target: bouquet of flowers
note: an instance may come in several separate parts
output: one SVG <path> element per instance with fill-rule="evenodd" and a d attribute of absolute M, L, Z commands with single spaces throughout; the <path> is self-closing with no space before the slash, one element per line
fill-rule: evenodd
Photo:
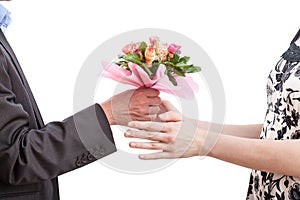
<path fill-rule="evenodd" d="M 190 57 L 186 56 L 180 56 L 181 52 L 181 45 L 162 43 L 157 36 L 149 38 L 150 42 L 148 46 L 146 42 L 133 42 L 124 46 L 122 50 L 124 54 L 118 56 L 118 59 L 112 63 L 104 63 L 105 70 L 104 77 L 110 78 L 119 82 L 133 85 L 139 87 L 151 87 L 166 92 L 175 94 L 175 95 L 187 98 L 191 97 L 198 89 L 198 87 L 191 77 L 187 76 L 186 74 L 198 72 L 202 69 L 198 66 L 195 66 L 189 62 Z"/>

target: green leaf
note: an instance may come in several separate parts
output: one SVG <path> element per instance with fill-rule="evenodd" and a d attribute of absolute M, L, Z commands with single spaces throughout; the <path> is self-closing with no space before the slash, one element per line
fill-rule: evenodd
<path fill-rule="evenodd" d="M 169 61 L 166 61 L 161 63 L 164 64 L 166 66 L 174 67 L 175 65 L 175 64 Z"/>
<path fill-rule="evenodd" d="M 177 66 L 173 67 L 173 72 L 178 75 L 181 76 L 185 76 L 185 72 L 179 67 L 175 67 Z"/>
<path fill-rule="evenodd" d="M 180 58 L 177 52 L 172 56 L 174 57 L 170 60 L 173 64 L 177 64 L 178 63 Z"/>
<path fill-rule="evenodd" d="M 180 63 L 179 63 L 175 66 L 178 67 L 182 70 L 185 72 L 183 73 L 193 73 L 201 71 L 201 67 L 192 65 L 188 65 Z"/>
<path fill-rule="evenodd" d="M 150 78 L 150 80 L 153 75 L 152 73 L 146 64 L 144 64 L 144 63 L 140 65 L 145 72 L 149 75 Z"/>
<path fill-rule="evenodd" d="M 136 64 L 140 65 L 144 64 L 143 63 L 140 59 L 139 55 L 135 53 L 131 53 L 133 54 L 129 54 L 122 56 L 122 58 L 130 62 L 136 63 Z"/>
<path fill-rule="evenodd" d="M 116 64 L 122 68 L 127 69 L 125 70 L 131 71 L 128 65 L 128 62 L 123 60 L 121 61 L 115 62 L 115 64 Z"/>
<path fill-rule="evenodd" d="M 151 77 L 150 77 L 152 80 L 155 75 L 159 67 L 160 63 L 156 61 L 155 60 L 152 64 L 152 66 L 153 67 L 149 68 L 152 73 Z"/>
<path fill-rule="evenodd" d="M 123 56 L 124 59 L 129 58 L 137 59 L 140 60 L 140 58 L 138 54 L 136 53 L 133 53 L 129 54 Z"/>
<path fill-rule="evenodd" d="M 190 68 L 188 68 L 190 69 L 185 72 L 187 73 L 195 73 L 201 71 L 201 67 L 199 66 L 194 66 Z"/>
<path fill-rule="evenodd" d="M 140 52 L 144 55 L 146 48 L 147 48 L 147 44 L 144 42 L 142 42 L 139 47 Z"/>
<path fill-rule="evenodd" d="M 169 70 L 165 70 L 167 71 L 165 72 L 167 75 L 171 83 L 175 86 L 177 86 L 177 81 L 176 80 Z"/>
<path fill-rule="evenodd" d="M 177 63 L 176 66 L 179 67 L 189 67 L 194 65 L 192 64 L 178 63 Z"/>
<path fill-rule="evenodd" d="M 185 57 L 181 57 L 179 60 L 179 63 L 182 63 L 187 64 L 187 63 L 190 59 L 191 58 L 187 56 L 183 56 Z"/>
<path fill-rule="evenodd" d="M 135 53 L 131 53 L 133 54 L 122 55 L 124 56 L 120 57 L 129 62 L 131 62 L 138 64 L 147 74 L 148 74 L 150 78 L 153 76 L 152 73 L 145 63 L 143 63 L 140 59 L 139 55 Z"/>
<path fill-rule="evenodd" d="M 173 72 L 178 75 L 183 76 L 185 76 L 185 72 L 179 67 L 178 67 L 172 63 L 170 62 L 164 62 L 165 65 L 168 71 Z"/>
<path fill-rule="evenodd" d="M 124 64 L 126 65 L 122 65 L 123 68 L 131 72 L 131 70 L 128 65 L 128 63 Z"/>
<path fill-rule="evenodd" d="M 119 62 L 116 62 L 114 63 L 118 65 L 121 66 L 126 62 L 117 61 Z"/>

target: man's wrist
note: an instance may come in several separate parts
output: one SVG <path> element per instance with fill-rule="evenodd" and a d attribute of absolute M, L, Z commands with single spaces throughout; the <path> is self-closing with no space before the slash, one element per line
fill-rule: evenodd
<path fill-rule="evenodd" d="M 107 118 L 110 125 L 114 125 L 115 124 L 112 111 L 110 102 L 108 101 L 106 102 L 102 102 L 104 103 L 99 104 L 102 108 Z"/>

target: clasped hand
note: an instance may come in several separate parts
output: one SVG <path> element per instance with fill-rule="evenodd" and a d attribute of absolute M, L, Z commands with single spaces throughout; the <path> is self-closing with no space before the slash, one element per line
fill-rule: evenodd
<path fill-rule="evenodd" d="M 155 150 L 159 150 L 158 152 L 139 155 L 139 159 L 156 159 L 179 158 L 183 158 L 201 155 L 207 155 L 210 151 L 212 146 L 211 143 L 207 142 L 208 131 L 202 128 L 198 120 L 188 118 L 183 116 L 172 104 L 167 101 L 162 101 L 159 96 L 159 91 L 149 88 L 141 88 L 143 89 L 129 90 L 114 96 L 102 104 L 101 105 L 111 125 L 128 125 L 129 129 L 125 132 L 124 137 L 140 139 L 147 139 L 148 141 L 144 142 L 138 141 L 130 142 L 130 147 L 140 149 Z"/>
<path fill-rule="evenodd" d="M 143 88 L 139 89 L 133 90 L 128 90 L 112 97 L 101 105 L 109 121 L 110 125 L 127 125 L 131 121 L 150 121 L 158 120 L 157 115 L 165 111 L 164 107 L 161 106 L 161 100 L 159 96 L 159 91 L 154 89 L 148 88 Z"/>
<path fill-rule="evenodd" d="M 201 130 L 199 123 L 197 120 L 185 118 L 181 114 L 173 105 L 166 101 L 162 101 L 162 105 L 168 111 L 164 113 L 159 115 L 161 122 L 155 121 L 133 121 L 128 124 L 130 128 L 124 133 L 125 137 L 131 138 L 146 139 L 150 141 L 144 142 L 130 142 L 130 147 L 134 148 L 152 150 L 161 150 L 158 152 L 152 153 L 139 155 L 139 158 L 147 160 L 150 159 L 184 158 L 189 157 L 206 154 L 209 150 L 209 146 L 205 144 L 207 134 L 207 130 Z"/>

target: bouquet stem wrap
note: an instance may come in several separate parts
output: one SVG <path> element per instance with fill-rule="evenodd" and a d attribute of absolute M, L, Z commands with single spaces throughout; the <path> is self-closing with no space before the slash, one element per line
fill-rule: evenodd
<path fill-rule="evenodd" d="M 128 84 L 134 86 L 138 88 L 151 88 L 156 89 L 160 91 L 175 95 L 175 96 L 187 99 L 191 99 L 198 90 L 198 86 L 190 76 L 185 76 L 173 75 L 177 82 L 177 86 L 175 86 L 170 82 L 168 78 L 165 74 L 166 67 L 162 63 L 159 67 L 154 77 L 151 79 L 144 69 L 135 63 L 129 62 L 128 65 L 131 71 L 125 69 L 114 63 L 103 63 L 102 64 L 105 70 L 104 71 L 103 76 L 124 84 Z"/>

